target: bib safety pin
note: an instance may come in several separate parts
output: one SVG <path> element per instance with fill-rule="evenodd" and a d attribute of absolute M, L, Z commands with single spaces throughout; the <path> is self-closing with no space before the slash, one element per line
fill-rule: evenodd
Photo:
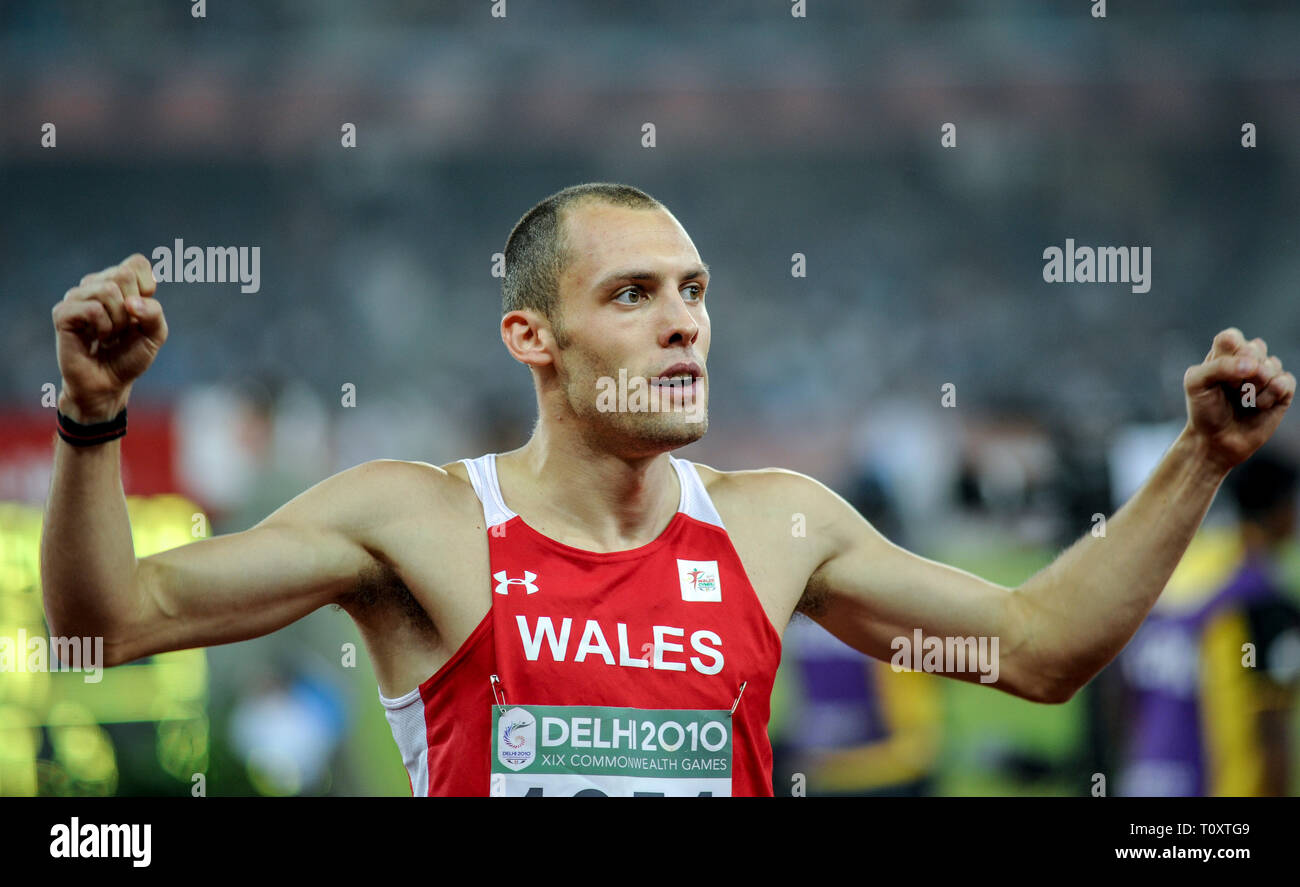
<path fill-rule="evenodd" d="M 501 682 L 497 674 L 492 674 L 490 677 L 490 682 L 494 698 L 501 714 L 505 714 L 504 691 L 498 692 L 498 688 Z"/>
<path fill-rule="evenodd" d="M 747 685 L 747 681 L 743 681 L 740 686 L 738 694 L 730 710 L 729 715 L 733 715 L 739 703 L 741 697 Z"/>

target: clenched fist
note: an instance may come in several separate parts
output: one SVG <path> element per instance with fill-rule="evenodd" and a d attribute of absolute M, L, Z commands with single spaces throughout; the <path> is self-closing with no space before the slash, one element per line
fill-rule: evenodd
<path fill-rule="evenodd" d="M 1268 353 L 1267 345 L 1261 337 L 1247 341 L 1239 328 L 1231 327 L 1217 334 L 1204 362 L 1185 371 L 1184 383 L 1190 430 L 1204 439 L 1207 455 L 1225 471 L 1245 460 L 1272 436 L 1292 402 L 1297 386 L 1296 376 L 1284 370 L 1280 359 Z"/>
<path fill-rule="evenodd" d="M 118 265 L 85 276 L 53 309 L 58 361 L 62 380 L 58 409 L 75 421 L 86 424 L 108 421 L 125 407 L 133 381 L 150 366 L 167 337 L 167 326 L 160 303 L 153 297 L 157 286 L 149 262 L 143 255 L 134 254 Z"/>

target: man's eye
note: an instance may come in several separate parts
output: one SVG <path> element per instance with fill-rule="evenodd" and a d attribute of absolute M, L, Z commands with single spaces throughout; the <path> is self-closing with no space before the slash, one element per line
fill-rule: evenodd
<path fill-rule="evenodd" d="M 634 287 L 623 291 L 616 296 L 614 300 L 626 304 L 636 304 L 639 299 L 635 300 L 625 300 L 624 297 L 636 296 L 639 297 L 644 297 L 643 291 L 639 288 Z"/>
<path fill-rule="evenodd" d="M 686 297 L 697 301 L 703 298 L 704 294 L 703 287 L 697 284 L 692 284 L 683 290 L 683 295 L 690 294 Z"/>

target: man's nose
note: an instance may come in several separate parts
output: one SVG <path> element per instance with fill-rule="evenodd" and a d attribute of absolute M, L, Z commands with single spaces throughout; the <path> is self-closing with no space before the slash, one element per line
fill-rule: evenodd
<path fill-rule="evenodd" d="M 699 334 L 700 329 L 699 324 L 682 297 L 680 293 L 674 293 L 671 297 L 661 300 L 661 305 L 665 305 L 668 315 L 664 322 L 665 326 L 660 336 L 660 345 L 666 347 L 680 342 L 687 345 L 693 345 Z"/>

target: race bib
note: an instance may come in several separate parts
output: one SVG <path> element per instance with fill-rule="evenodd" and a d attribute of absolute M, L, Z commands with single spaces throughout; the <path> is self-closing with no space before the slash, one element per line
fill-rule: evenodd
<path fill-rule="evenodd" d="M 492 735 L 490 795 L 496 797 L 668 796 L 732 796 L 732 720 L 727 710 L 672 710 L 582 706 L 517 705 L 504 710 L 493 704 L 494 728 Z"/>

